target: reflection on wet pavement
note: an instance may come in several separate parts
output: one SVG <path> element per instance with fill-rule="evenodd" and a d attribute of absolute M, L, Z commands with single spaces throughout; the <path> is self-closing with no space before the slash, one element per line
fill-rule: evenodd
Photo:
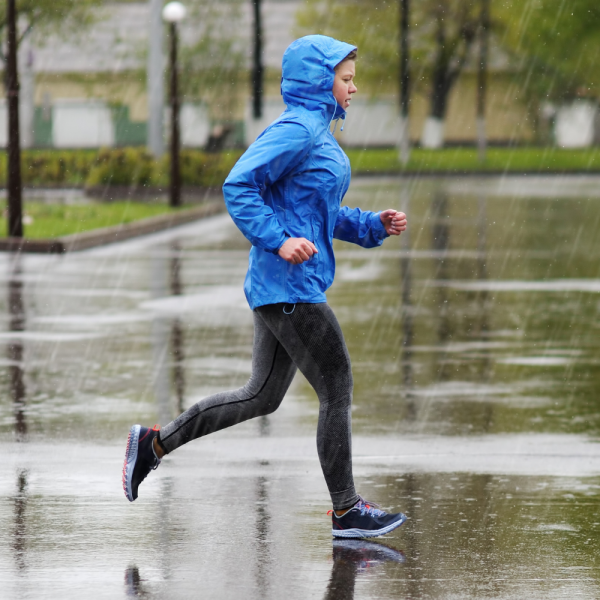
<path fill-rule="evenodd" d="M 125 572 L 125 584 L 126 596 L 131 597 L 147 598 L 150 597 L 146 592 L 139 573 L 139 570 L 137 566 L 129 566 Z"/>
<path fill-rule="evenodd" d="M 120 486 L 120 467 L 129 425 L 163 423 L 209 393 L 242 385 L 250 373 L 252 319 L 241 289 L 247 261 L 247 244 L 225 215 L 130 242 L 61 257 L 0 255 L 1 314 L 0 401 L 0 545 L 0 597 L 9 599 L 94 597 L 294 599 L 447 598 L 599 598 L 600 576 L 596 563 L 600 513 L 597 500 L 600 483 L 599 258 L 597 193 L 589 178 L 569 181 L 537 178 L 535 184 L 517 178 L 419 181 L 362 179 L 354 182 L 347 203 L 375 209 L 401 205 L 411 218 L 408 234 L 370 251 L 338 243 L 338 277 L 328 296 L 349 341 L 356 387 L 353 414 L 355 470 L 360 493 L 388 509 L 405 511 L 410 521 L 380 541 L 331 540 L 328 495 L 319 469 L 314 440 L 318 406 L 314 393 L 299 375 L 278 412 L 185 446 L 172 455 L 142 485 L 138 502 L 127 504 Z"/>
<path fill-rule="evenodd" d="M 404 563 L 406 559 L 402 551 L 397 550 L 384 544 L 365 540 L 343 539 L 333 539 L 333 565 L 324 600 L 353 600 L 355 596 L 355 585 L 358 577 L 375 576 L 377 567 L 387 562 L 398 563 Z"/>
<path fill-rule="evenodd" d="M 24 411 L 26 400 L 26 393 L 23 375 L 23 345 L 19 339 L 12 339 L 7 345 L 7 350 L 10 396 L 13 402 L 15 419 L 15 432 L 17 441 L 24 441 L 27 433 L 27 425 Z M 23 285 L 20 279 L 21 271 L 20 256 L 13 256 L 9 265 L 8 294 L 9 332 L 25 332 L 25 312 L 23 300 Z"/>

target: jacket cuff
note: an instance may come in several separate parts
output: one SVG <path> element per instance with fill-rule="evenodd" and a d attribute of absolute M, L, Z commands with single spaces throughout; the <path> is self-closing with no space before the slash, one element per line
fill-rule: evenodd
<path fill-rule="evenodd" d="M 380 216 L 380 212 L 376 212 L 378 213 L 374 213 L 372 222 L 371 226 L 373 233 L 376 237 L 380 239 L 384 239 L 389 236 L 381 220 Z"/>
<path fill-rule="evenodd" d="M 281 237 L 275 248 L 276 249 L 266 250 L 271 253 L 277 255 L 280 249 L 285 242 L 290 236 L 286 233 L 284 232 Z"/>

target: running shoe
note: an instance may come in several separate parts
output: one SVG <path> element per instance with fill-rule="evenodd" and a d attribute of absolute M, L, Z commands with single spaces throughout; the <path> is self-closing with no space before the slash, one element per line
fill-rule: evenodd
<path fill-rule="evenodd" d="M 358 502 L 349 510 L 341 516 L 337 516 L 334 511 L 330 511 L 332 518 L 332 534 L 334 537 L 351 538 L 366 538 L 375 537 L 387 534 L 401 525 L 408 519 L 403 513 L 389 514 L 378 508 L 376 504 L 371 503 L 360 498 Z"/>
<path fill-rule="evenodd" d="M 160 427 L 156 424 L 153 429 L 136 424 L 130 430 L 127 445 L 122 476 L 123 489 L 128 500 L 132 502 L 138 498 L 138 488 L 140 484 L 152 470 L 155 470 L 161 462 L 155 454 L 153 447 L 153 440 L 158 434 Z"/>

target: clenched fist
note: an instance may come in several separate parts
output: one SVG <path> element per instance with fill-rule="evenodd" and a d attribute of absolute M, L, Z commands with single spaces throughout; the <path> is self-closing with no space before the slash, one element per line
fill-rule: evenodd
<path fill-rule="evenodd" d="M 278 251 L 279 256 L 291 264 L 300 264 L 309 260 L 314 254 L 318 253 L 316 246 L 311 242 L 305 238 L 288 238 Z"/>
<path fill-rule="evenodd" d="M 392 209 L 388 209 L 381 212 L 380 217 L 381 221 L 385 228 L 388 235 L 399 235 L 406 230 L 407 224 L 407 219 L 405 214 Z"/>

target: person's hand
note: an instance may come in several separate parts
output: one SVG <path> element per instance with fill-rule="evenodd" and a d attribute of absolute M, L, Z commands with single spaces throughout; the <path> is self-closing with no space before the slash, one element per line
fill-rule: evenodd
<path fill-rule="evenodd" d="M 300 264 L 309 260 L 314 254 L 318 253 L 316 246 L 311 242 L 304 238 L 288 238 L 281 247 L 278 252 L 278 255 L 286 261 L 292 264 Z"/>
<path fill-rule="evenodd" d="M 388 235 L 399 235 L 406 230 L 407 224 L 407 219 L 405 214 L 392 209 L 388 209 L 381 212 L 380 217 L 382 224 L 383 224 Z"/>

